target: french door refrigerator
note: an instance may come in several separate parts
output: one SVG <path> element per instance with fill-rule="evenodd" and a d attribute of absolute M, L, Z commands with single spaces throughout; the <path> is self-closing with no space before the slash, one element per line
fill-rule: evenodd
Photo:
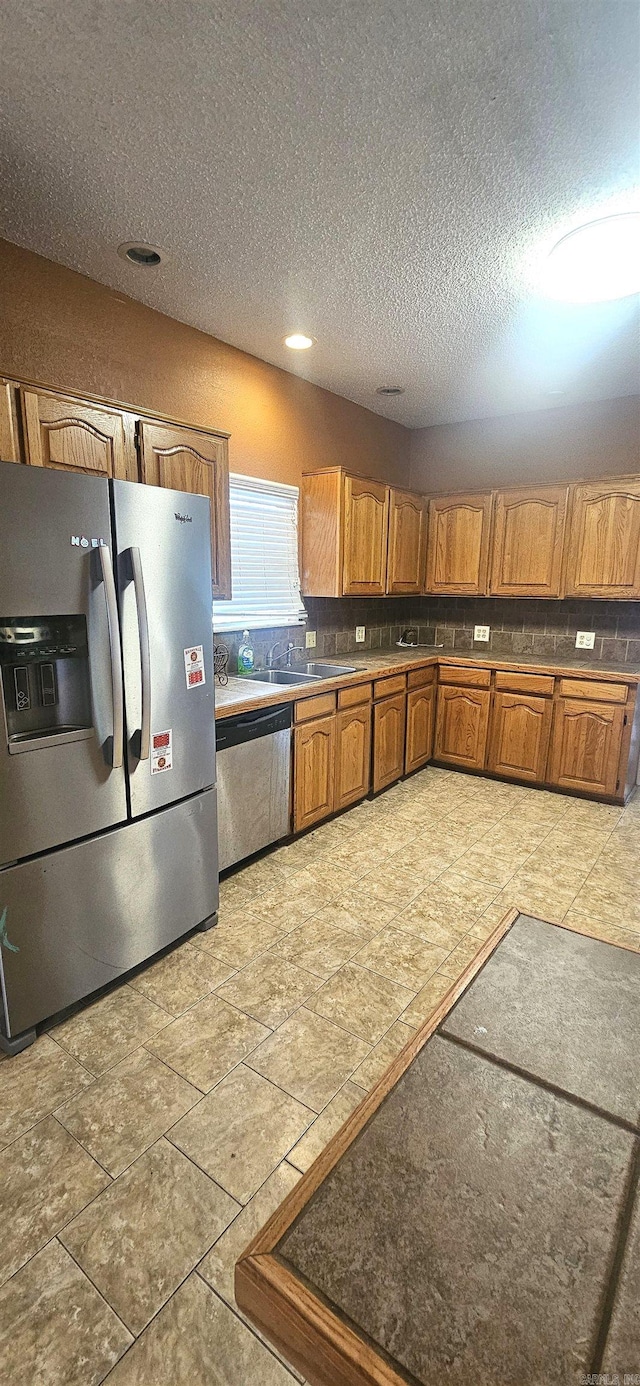
<path fill-rule="evenodd" d="M 210 517 L 209 498 L 152 487 L 3 462 L 0 466 L 0 981 L 0 1046 L 13 1054 L 33 1040 L 37 1024 L 97 990 L 198 925 L 214 920 L 218 905 Z"/>

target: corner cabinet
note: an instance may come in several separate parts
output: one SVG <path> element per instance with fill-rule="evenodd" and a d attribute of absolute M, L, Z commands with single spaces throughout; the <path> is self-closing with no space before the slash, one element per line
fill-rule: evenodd
<path fill-rule="evenodd" d="M 495 495 L 490 585 L 490 593 L 502 596 L 557 597 L 561 594 L 563 549 L 568 492 L 567 487 L 544 487 L 539 489 L 523 488 L 499 492 Z"/>
<path fill-rule="evenodd" d="M 28 465 L 50 468 L 99 477 L 137 481 L 138 473 L 134 434 L 134 416 L 122 410 L 61 395 L 19 387 L 17 393 L 22 420 L 25 460 Z"/>
<path fill-rule="evenodd" d="M 407 678 L 406 741 L 405 746 L 405 775 L 420 768 L 430 760 L 433 750 L 436 698 L 436 668 L 432 666 L 422 670 L 410 671 Z"/>
<path fill-rule="evenodd" d="M 431 498 L 429 509 L 429 526 L 426 588 L 429 593 L 483 595 L 487 593 L 492 496 L 490 492 Z"/>
<path fill-rule="evenodd" d="M 388 545 L 386 588 L 387 594 L 418 594 L 424 592 L 427 540 L 428 504 L 425 498 L 415 493 L 391 487 L 389 499 Z"/>
<path fill-rule="evenodd" d="M 157 421 L 141 420 L 138 425 L 141 474 L 141 482 L 180 491 L 209 496 L 211 504 L 212 551 L 212 588 L 214 597 L 222 598 L 231 597 L 231 573 L 228 446 L 227 438 Z"/>
<path fill-rule="evenodd" d="M 615 599 L 636 599 L 640 597 L 640 477 L 582 485 L 574 487 L 567 566 L 566 594 L 570 596 Z"/>

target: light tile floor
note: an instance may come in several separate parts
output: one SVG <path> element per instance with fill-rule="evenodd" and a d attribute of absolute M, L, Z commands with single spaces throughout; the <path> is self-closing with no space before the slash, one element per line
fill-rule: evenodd
<path fill-rule="evenodd" d="M 241 1317 L 233 1296 L 233 1267 L 238 1255 L 439 1000 L 510 906 L 640 951 L 640 796 L 621 809 L 431 768 L 240 870 L 222 884 L 219 926 L 191 938 L 103 998 L 42 1035 L 29 1051 L 0 1063 L 0 1221 L 0 1381 L 3 1386 L 190 1386 L 285 1386 L 296 1378 Z"/>

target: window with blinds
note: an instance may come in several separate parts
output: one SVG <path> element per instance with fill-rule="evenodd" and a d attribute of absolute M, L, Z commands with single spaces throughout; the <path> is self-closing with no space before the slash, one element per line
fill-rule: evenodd
<path fill-rule="evenodd" d="M 213 624 L 216 632 L 295 625 L 306 621 L 306 613 L 301 599 L 298 559 L 298 488 L 237 474 L 230 474 L 230 501 L 232 600 L 213 603 Z"/>

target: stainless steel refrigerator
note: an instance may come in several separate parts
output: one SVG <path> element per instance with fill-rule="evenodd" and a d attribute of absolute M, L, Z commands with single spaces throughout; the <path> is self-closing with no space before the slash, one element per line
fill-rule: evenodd
<path fill-rule="evenodd" d="M 203 496 L 4 462 L 0 464 L 0 942 L 0 1046 L 12 1054 L 33 1040 L 37 1024 L 114 980 L 190 930 L 215 919 L 218 896 L 210 524 L 210 502 Z"/>

